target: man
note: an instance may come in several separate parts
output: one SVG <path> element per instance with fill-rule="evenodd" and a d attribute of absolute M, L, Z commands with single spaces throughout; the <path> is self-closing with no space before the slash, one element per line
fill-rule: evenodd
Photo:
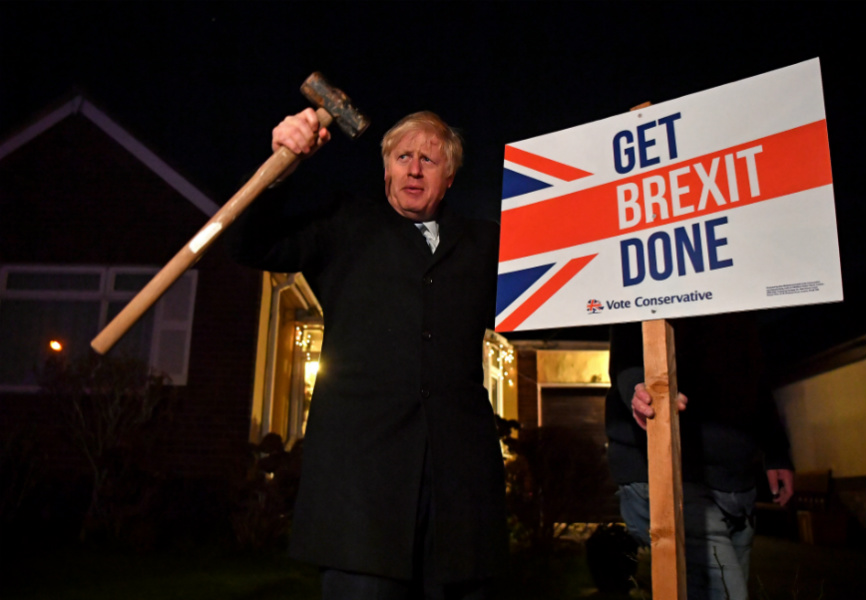
<path fill-rule="evenodd" d="M 434 113 L 421 112 L 402 119 L 382 139 L 385 199 L 340 198 L 309 214 L 285 218 L 283 201 L 275 196 L 260 198 L 238 223 L 234 247 L 239 260 L 253 267 L 280 272 L 302 271 L 322 304 L 325 323 L 321 359 L 304 442 L 304 465 L 291 536 L 291 555 L 323 567 L 323 599 L 477 599 L 489 597 L 489 582 L 502 565 L 507 549 L 506 541 L 503 466 L 492 409 L 482 383 L 482 343 L 485 328 L 494 322 L 498 229 L 495 224 L 462 219 L 441 202 L 463 160 L 461 138 Z M 310 108 L 283 121 L 273 132 L 273 147 L 285 146 L 304 159 L 330 138 Z"/>
<path fill-rule="evenodd" d="M 743 600 L 748 597 L 749 560 L 754 531 L 757 459 L 761 453 L 773 500 L 783 506 L 793 494 L 793 469 L 788 450 L 788 442 L 764 379 L 756 330 L 749 315 L 742 313 L 676 320 L 674 324 L 678 378 L 680 421 L 688 599 Z M 621 513 L 630 531 L 643 545 L 649 545 L 649 504 L 647 471 L 646 422 L 655 416 L 651 398 L 644 384 L 640 323 L 614 326 L 611 330 L 610 376 L 612 385 L 606 401 L 606 428 L 609 439 L 608 460 L 614 480 L 619 484 Z"/>

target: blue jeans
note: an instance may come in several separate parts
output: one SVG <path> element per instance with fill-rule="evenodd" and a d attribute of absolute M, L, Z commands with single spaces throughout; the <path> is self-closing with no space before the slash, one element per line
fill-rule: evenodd
<path fill-rule="evenodd" d="M 683 492 L 687 589 L 689 600 L 746 600 L 748 596 L 749 563 L 754 530 L 754 511 L 756 491 L 726 492 L 711 489 L 703 485 L 684 483 Z M 619 491 L 621 513 L 631 534 L 643 545 L 650 545 L 649 492 L 647 483 L 634 483 L 620 486 Z"/>

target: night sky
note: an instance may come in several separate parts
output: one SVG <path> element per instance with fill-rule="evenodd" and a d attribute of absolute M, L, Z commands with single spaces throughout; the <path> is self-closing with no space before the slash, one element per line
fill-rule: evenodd
<path fill-rule="evenodd" d="M 857 145 L 865 134 L 860 106 L 866 28 L 854 2 L 345 2 L 0 2 L 0 138 L 4 138 L 46 110 L 79 91 L 219 203 L 224 202 L 269 154 L 270 131 L 282 117 L 307 106 L 298 86 L 312 71 L 320 70 L 372 118 L 371 129 L 354 143 L 335 133 L 335 141 L 297 174 L 299 188 L 342 187 L 380 193 L 382 173 L 377 146 L 383 132 L 403 114 L 429 108 L 463 131 L 466 141 L 466 163 L 449 195 L 449 202 L 471 215 L 498 218 L 504 144 L 616 115 L 643 101 L 661 102 L 817 57 L 821 60 L 832 159 L 846 302 L 839 304 L 770 311 L 763 315 L 775 351 L 793 359 L 866 333 L 863 315 L 866 237 L 861 232 L 866 210 L 860 188 Z M 540 332 L 536 337 L 581 338 L 581 332 Z"/>

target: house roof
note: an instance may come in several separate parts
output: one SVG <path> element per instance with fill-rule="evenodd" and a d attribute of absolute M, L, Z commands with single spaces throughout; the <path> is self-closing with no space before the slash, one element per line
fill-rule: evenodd
<path fill-rule="evenodd" d="M 190 202 L 209 217 L 218 212 L 219 206 L 212 200 L 137 139 L 83 96 L 79 94 L 0 143 L 0 161 L 9 155 L 72 115 L 80 115 L 86 118 L 99 128 Z"/>

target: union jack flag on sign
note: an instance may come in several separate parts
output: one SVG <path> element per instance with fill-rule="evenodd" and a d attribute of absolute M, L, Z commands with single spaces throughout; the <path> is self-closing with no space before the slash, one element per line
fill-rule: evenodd
<path fill-rule="evenodd" d="M 498 280 L 497 303 L 497 331 L 511 331 L 516 329 L 532 314 L 574 277 L 595 255 L 535 261 L 535 264 L 503 273 L 501 267 Z M 503 173 L 503 208 L 507 205 L 519 206 L 528 198 L 556 198 L 562 194 L 563 186 L 593 175 L 588 171 L 569 165 L 508 145 L 505 149 L 505 167 Z M 500 248 L 500 263 L 531 256 L 544 251 L 544 227 L 536 229 L 536 234 L 529 239 L 518 240 L 508 237 L 512 221 L 503 209 L 502 232 L 506 236 L 505 245 Z M 499 319 L 507 311 L 507 318 Z"/>
<path fill-rule="evenodd" d="M 603 305 L 598 300 L 594 299 L 590 299 L 587 304 L 587 311 L 593 314 L 603 311 Z"/>

